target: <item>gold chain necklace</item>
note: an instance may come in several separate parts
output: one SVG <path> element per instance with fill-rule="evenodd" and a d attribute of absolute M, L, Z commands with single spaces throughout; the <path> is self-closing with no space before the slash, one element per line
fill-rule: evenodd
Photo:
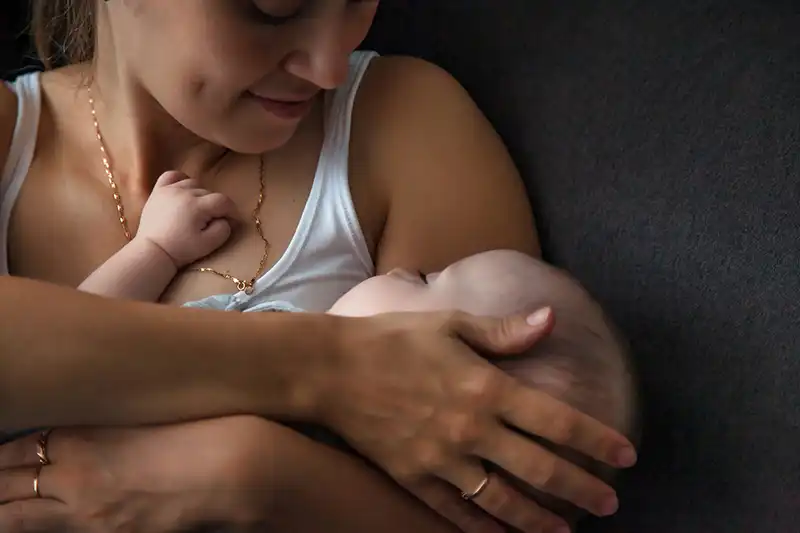
<path fill-rule="evenodd" d="M 250 295 L 253 291 L 255 283 L 265 268 L 268 259 L 271 246 L 263 234 L 260 216 L 260 212 L 264 197 L 264 159 L 262 155 L 259 166 L 259 193 L 257 203 L 251 215 L 257 232 L 264 244 L 264 251 L 260 260 L 258 268 L 254 276 L 249 280 L 244 280 L 236 277 L 227 272 L 222 272 L 209 267 L 197 267 L 190 270 L 197 272 L 213 274 L 235 283 L 236 289 Z M 118 219 L 123 231 L 126 240 L 131 241 L 133 237 L 130 231 L 124 208 L 122 197 L 114 177 L 108 152 L 105 145 L 104 139 L 101 133 L 96 111 L 95 102 L 89 85 L 86 86 L 96 137 L 99 143 L 104 170 L 110 187 L 112 191 L 118 214 Z"/>

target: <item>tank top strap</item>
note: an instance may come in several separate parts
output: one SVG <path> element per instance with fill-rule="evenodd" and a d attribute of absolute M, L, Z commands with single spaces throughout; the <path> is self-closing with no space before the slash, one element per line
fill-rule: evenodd
<path fill-rule="evenodd" d="M 379 55 L 372 51 L 356 51 L 350 57 L 350 67 L 347 80 L 342 86 L 329 94 L 328 109 L 326 116 L 326 146 L 331 154 L 338 154 L 340 158 L 346 161 L 349 155 L 349 145 L 353 110 L 356 96 L 362 80 L 371 61 Z"/>
<path fill-rule="evenodd" d="M 41 81 L 39 72 L 32 72 L 19 77 L 14 81 L 5 84 L 15 93 L 17 100 L 17 117 L 12 140 L 4 168 L 0 174 L 0 275 L 8 274 L 7 247 L 8 228 L 12 209 L 32 163 L 35 151 L 41 112 Z"/>
<path fill-rule="evenodd" d="M 357 216 L 350 191 L 349 176 L 349 163 L 352 116 L 358 90 L 369 65 L 379 54 L 372 51 L 356 51 L 351 56 L 347 82 L 336 90 L 329 93 L 326 103 L 327 109 L 325 121 L 325 136 L 320 162 L 324 166 L 322 174 L 323 178 L 321 201 L 326 203 L 334 210 L 340 222 L 344 224 L 353 250 L 364 268 L 371 273 L 375 268 Z"/>

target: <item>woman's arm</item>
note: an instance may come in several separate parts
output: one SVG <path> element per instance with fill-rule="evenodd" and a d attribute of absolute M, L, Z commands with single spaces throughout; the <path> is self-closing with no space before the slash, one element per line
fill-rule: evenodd
<path fill-rule="evenodd" d="M 354 109 L 351 157 L 351 181 L 376 182 L 388 205 L 384 231 L 377 244 L 377 269 L 382 273 L 396 267 L 427 272 L 438 271 L 458 260 L 473 254 L 494 249 L 511 249 L 535 256 L 540 254 L 533 216 L 522 180 L 501 139 L 464 89 L 444 70 L 421 60 L 405 57 L 377 58 L 367 72 Z"/>
<path fill-rule="evenodd" d="M 29 499 L 31 480 L 39 461 L 35 436 L 0 447 L 0 531 L 4 533 L 27 533 L 47 531 L 98 531 L 120 533 L 119 529 L 155 533 L 182 531 L 255 531 L 380 533 L 456 533 L 456 529 L 375 470 L 362 467 L 360 460 L 314 442 L 281 425 L 251 416 L 217 418 L 175 425 L 111 429 L 59 429 L 52 432 L 47 443 L 48 456 L 54 465 L 42 468 L 41 485 L 43 499 Z"/>
<path fill-rule="evenodd" d="M 438 515 L 374 468 L 368 468 L 362 460 L 311 440 L 285 427 L 273 424 L 270 429 L 270 445 L 274 447 L 276 481 L 280 490 L 276 491 L 273 511 L 268 519 L 269 531 L 290 531 L 294 533 L 315 533 L 321 531 L 346 531 L 350 533 L 394 532 L 455 533 L 460 530 Z M 476 507 L 472 516 L 473 528 L 467 531 L 479 531 L 473 526 L 483 526 L 482 532 L 502 531 L 484 516 L 479 515 Z"/>
<path fill-rule="evenodd" d="M 540 252 L 529 201 L 521 178 L 499 136 L 463 88 L 445 71 L 421 60 L 402 57 L 378 58 L 367 72 L 355 107 L 351 148 L 351 179 L 355 191 L 362 182 L 383 194 L 386 211 L 384 230 L 377 242 L 377 271 L 385 272 L 397 267 L 425 272 L 438 271 L 464 257 L 492 249 L 513 249 L 537 257 Z M 425 495 L 414 492 L 455 521 L 459 521 L 459 512 L 446 511 Z M 506 500 L 515 500 L 514 494 L 506 493 Z M 526 523 L 535 526 L 535 518 Z"/>
<path fill-rule="evenodd" d="M 341 329 L 335 317 L 300 313 L 236 314 L 107 299 L 40 282 L 3 276 L 0 283 L 0 429 L 76 425 L 153 423 L 240 413 L 257 413 L 286 418 L 306 418 L 311 389 L 323 381 L 318 373 L 331 370 Z"/>
<path fill-rule="evenodd" d="M 13 136 L 14 128 L 16 122 L 17 106 L 16 96 L 6 86 L 4 82 L 0 81 L 0 175 L 2 177 Z"/>
<path fill-rule="evenodd" d="M 253 412 L 275 419 L 303 419 L 330 427 L 394 479 L 411 488 L 439 513 L 458 523 L 449 506 L 481 479 L 460 481 L 445 494 L 431 492 L 424 481 L 434 476 L 440 486 L 464 475 L 458 465 L 469 465 L 464 452 L 473 433 L 439 431 L 440 424 L 471 419 L 473 412 L 485 413 L 473 429 L 481 441 L 481 457 L 491 456 L 514 475 L 594 513 L 605 516 L 617 509 L 612 488 L 550 455 L 532 441 L 518 441 L 499 451 L 489 445 L 514 434 L 500 419 L 524 431 L 573 448 L 612 465 L 631 466 L 636 454 L 623 436 L 561 403 L 518 385 L 471 351 L 467 345 L 484 347 L 488 353 L 516 353 L 532 346 L 545 330 L 544 324 L 529 324 L 523 315 L 496 320 L 448 313 L 384 315 L 357 319 L 300 313 L 226 313 L 107 299 L 38 282 L 0 277 L 0 406 L 0 426 L 10 428 L 103 424 L 135 424 Z M 527 531 L 539 526 L 543 513 L 526 500 L 504 498 L 501 492 L 481 500 L 487 511 Z M 442 450 L 442 461 L 432 463 L 419 449 Z M 485 383 L 487 387 L 465 392 L 463 383 Z M 544 469 L 553 473 L 545 479 L 537 477 Z M 491 491 L 507 490 L 495 482 Z M 538 414 L 530 410 L 531 404 L 540 407 Z"/>

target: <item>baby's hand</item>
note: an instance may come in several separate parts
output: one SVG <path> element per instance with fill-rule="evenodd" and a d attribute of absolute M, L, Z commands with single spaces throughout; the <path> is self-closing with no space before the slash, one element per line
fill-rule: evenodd
<path fill-rule="evenodd" d="M 213 252 L 226 242 L 231 232 L 230 218 L 235 213 L 235 207 L 229 198 L 220 193 L 213 193 L 199 187 L 198 182 L 177 171 L 171 171 L 161 175 L 156 183 L 153 191 L 144 207 L 136 239 L 147 239 L 162 249 L 168 254 L 175 264 L 176 268 L 181 268 Z"/>

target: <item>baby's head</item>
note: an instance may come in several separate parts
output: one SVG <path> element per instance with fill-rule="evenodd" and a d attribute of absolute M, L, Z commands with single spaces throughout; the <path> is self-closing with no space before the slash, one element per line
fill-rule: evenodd
<path fill-rule="evenodd" d="M 457 262 L 440 272 L 426 275 L 398 269 L 363 282 L 342 297 L 331 309 L 331 313 L 346 316 L 368 316 L 387 312 L 460 310 L 478 316 L 501 316 L 530 312 L 549 305 L 555 313 L 555 325 L 551 334 L 520 357 L 497 359 L 495 364 L 524 383 L 565 402 L 634 439 L 636 416 L 635 392 L 629 366 L 626 344 L 600 307 L 576 281 L 558 269 L 518 252 L 504 250 L 481 253 Z M 611 472 L 569 450 L 548 446 L 556 452 L 607 480 L 611 479 Z M 537 500 L 562 514 L 574 515 L 559 502 L 537 493 Z"/>
<path fill-rule="evenodd" d="M 560 323 L 588 328 L 605 340 L 611 342 L 616 341 L 602 310 L 578 283 L 560 270 L 524 254 L 508 250 L 496 250 L 471 256 L 455 263 L 440 272 L 426 274 L 399 269 L 368 279 L 352 289 L 338 300 L 330 310 L 332 314 L 347 316 L 368 316 L 388 312 L 461 310 L 477 316 L 501 316 L 532 311 L 545 306 L 553 308 Z"/>
<path fill-rule="evenodd" d="M 531 384 L 556 396 L 563 386 L 570 369 L 578 367 L 582 376 L 591 366 L 593 375 L 599 379 L 606 377 L 618 386 L 605 389 L 606 400 L 620 409 L 611 409 L 617 416 L 606 413 L 588 413 L 622 431 L 632 425 L 632 407 L 624 406 L 631 391 L 628 377 L 627 345 L 603 311 L 580 284 L 562 271 L 530 256 L 510 250 L 496 250 L 471 256 L 455 263 L 440 272 L 427 274 L 399 269 L 368 279 L 352 289 L 335 303 L 329 312 L 344 316 L 369 316 L 387 312 L 461 310 L 477 316 L 501 316 L 530 312 L 548 306 L 553 309 L 556 318 L 553 332 L 528 353 L 518 359 L 503 359 L 500 366 L 509 371 L 536 366 L 540 371 L 523 376 Z M 584 408 L 583 401 L 575 407 Z M 598 394 L 602 387 L 595 388 Z"/>
<path fill-rule="evenodd" d="M 498 315 L 508 313 L 509 309 L 522 310 L 529 304 L 529 299 L 521 288 L 527 285 L 534 270 L 553 269 L 519 252 L 502 250 L 487 252 L 471 256 L 455 263 L 440 272 L 431 273 L 413 272 L 397 268 L 384 275 L 375 276 L 361 283 L 342 297 L 330 311 L 335 314 L 351 316 L 367 316 L 386 312 L 409 311 L 431 311 L 457 309 L 478 315 Z"/>

